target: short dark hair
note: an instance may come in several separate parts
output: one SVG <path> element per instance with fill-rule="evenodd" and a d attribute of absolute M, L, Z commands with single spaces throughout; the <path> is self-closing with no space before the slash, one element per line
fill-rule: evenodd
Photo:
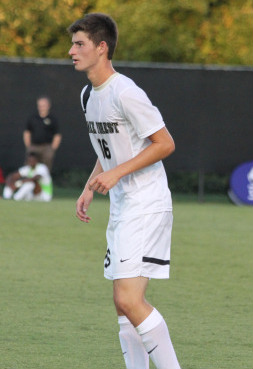
<path fill-rule="evenodd" d="M 76 21 L 71 25 L 69 26 L 68 31 L 71 34 L 76 33 L 80 31 L 87 33 L 89 39 L 97 46 L 99 45 L 101 41 L 105 41 L 108 46 L 108 59 L 111 60 L 113 56 L 116 46 L 118 37 L 118 33 L 117 26 L 114 20 L 109 16 L 105 14 L 101 13 L 89 13 L 83 18 Z"/>
<path fill-rule="evenodd" d="M 36 161 L 39 161 L 39 155 L 35 152 L 28 152 L 27 155 L 27 159 L 30 157 L 32 157 L 38 160 Z"/>

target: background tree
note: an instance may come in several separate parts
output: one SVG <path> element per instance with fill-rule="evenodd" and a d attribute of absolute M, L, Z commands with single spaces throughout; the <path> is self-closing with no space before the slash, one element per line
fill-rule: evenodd
<path fill-rule="evenodd" d="M 67 52 L 70 44 L 68 35 L 66 29 L 74 20 L 81 17 L 84 13 L 89 11 L 92 7 L 92 2 L 87 0 L 42 0 L 38 1 L 30 0 L 1 0 L 0 7 L 0 54 L 12 56 L 25 56 L 63 58 L 68 58 Z"/>
<path fill-rule="evenodd" d="M 120 34 L 119 42 L 115 58 L 117 60 L 149 61 L 158 62 L 175 62 L 211 64 L 230 64 L 253 65 L 253 44 L 252 40 L 253 28 L 253 0 L 109 0 L 41 0 L 37 3 L 33 0 L 1 0 L 0 7 L 0 54 L 12 56 L 24 56 L 66 58 L 70 42 L 66 29 L 75 19 L 82 17 L 84 13 L 92 11 L 104 12 L 113 16 L 118 23 Z"/>
<path fill-rule="evenodd" d="M 234 64 L 253 64 L 253 44 L 252 40 L 253 28 L 253 0 L 247 0 L 155 0 L 151 1 L 145 0 L 96 0 L 96 9 L 111 14 L 119 24 L 120 39 L 115 59 L 172 62 Z"/>
<path fill-rule="evenodd" d="M 208 12 L 202 20 L 196 40 L 196 50 L 193 62 L 202 62 L 226 64 L 253 64 L 253 42 L 252 38 L 253 34 L 253 1 L 251 0 L 240 1 L 234 0 L 215 0 L 209 2 Z"/>

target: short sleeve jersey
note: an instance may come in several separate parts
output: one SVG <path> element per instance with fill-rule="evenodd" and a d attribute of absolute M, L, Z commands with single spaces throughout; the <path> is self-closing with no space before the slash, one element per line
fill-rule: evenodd
<path fill-rule="evenodd" d="M 51 194 L 52 192 L 52 179 L 47 166 L 45 164 L 39 163 L 34 167 L 36 168 L 32 168 L 31 166 L 26 165 L 20 168 L 19 169 L 18 171 L 21 176 L 21 177 L 25 177 L 32 178 L 37 175 L 41 176 L 41 177 L 39 181 L 43 192 L 44 191 Z"/>
<path fill-rule="evenodd" d="M 48 143 L 48 144 L 52 143 L 53 138 L 55 134 L 59 133 L 59 127 L 57 119 L 52 115 L 50 113 L 47 117 L 43 118 L 40 117 L 39 114 L 33 114 L 28 120 L 26 126 L 26 130 L 30 131 L 31 135 L 31 140 L 32 144 L 43 144 Z"/>
<path fill-rule="evenodd" d="M 87 105 L 86 119 L 91 142 L 104 171 L 109 170 L 133 158 L 151 144 L 151 142 L 148 137 L 159 130 L 163 128 L 165 124 L 159 111 L 150 101 L 145 92 L 140 88 L 129 78 L 119 73 L 115 73 L 102 85 L 97 88 L 92 88 Z M 163 163 L 160 161 L 154 164 L 121 178 L 121 180 L 109 191 L 110 197 L 110 216 L 116 220 L 144 214 L 153 213 L 172 210 L 172 205 L 171 196 Z M 85 86 L 81 94 L 81 101 L 86 88 Z"/>

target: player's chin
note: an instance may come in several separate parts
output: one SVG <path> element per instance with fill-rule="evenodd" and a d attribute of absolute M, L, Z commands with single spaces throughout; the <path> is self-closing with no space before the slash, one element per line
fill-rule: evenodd
<path fill-rule="evenodd" d="M 79 72 L 85 71 L 85 69 L 81 64 L 77 63 L 74 65 L 76 71 L 81 71 Z"/>

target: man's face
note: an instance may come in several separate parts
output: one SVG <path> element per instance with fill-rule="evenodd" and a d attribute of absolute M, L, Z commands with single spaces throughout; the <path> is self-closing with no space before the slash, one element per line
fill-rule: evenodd
<path fill-rule="evenodd" d="M 33 156 L 28 156 L 27 159 L 26 163 L 28 163 L 26 164 L 33 168 L 35 168 L 35 167 L 38 162 L 37 158 Z"/>
<path fill-rule="evenodd" d="M 39 114 L 42 117 L 46 117 L 48 115 L 50 108 L 50 103 L 47 98 L 42 98 L 37 101 L 37 106 Z"/>
<path fill-rule="evenodd" d="M 94 66 L 96 66 L 99 60 L 99 46 L 97 46 L 90 40 L 85 32 L 79 31 L 73 34 L 72 39 L 72 46 L 70 50 L 69 49 L 69 54 L 72 58 L 75 69 L 79 71 L 83 71 L 87 72 L 89 70 Z"/>

